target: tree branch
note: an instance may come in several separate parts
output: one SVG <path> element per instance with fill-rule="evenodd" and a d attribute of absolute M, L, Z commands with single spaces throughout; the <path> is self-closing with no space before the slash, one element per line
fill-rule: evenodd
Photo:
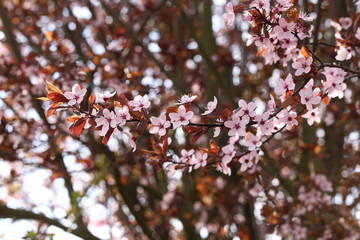
<path fill-rule="evenodd" d="M 5 205 L 0 203 L 0 218 L 24 219 L 31 220 L 36 220 L 45 223 L 49 225 L 55 226 L 67 232 L 77 236 L 86 240 L 100 240 L 100 238 L 95 237 L 95 236 L 88 232 L 84 231 L 80 228 L 72 229 L 62 224 L 56 219 L 50 218 L 42 214 L 38 214 L 28 210 L 20 209 L 16 209 L 10 208 Z"/>

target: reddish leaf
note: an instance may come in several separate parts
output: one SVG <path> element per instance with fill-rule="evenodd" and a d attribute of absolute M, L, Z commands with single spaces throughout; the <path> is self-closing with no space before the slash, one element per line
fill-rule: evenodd
<path fill-rule="evenodd" d="M 142 135 L 144 131 L 146 131 L 148 124 L 149 123 L 145 120 L 143 120 L 137 125 L 136 130 L 138 134 L 138 135 Z"/>
<path fill-rule="evenodd" d="M 64 93 L 59 89 L 53 85 L 53 84 L 48 81 L 46 81 L 48 88 L 54 92 L 56 92 L 62 94 Z"/>
<path fill-rule="evenodd" d="M 49 99 L 56 102 L 66 102 L 70 101 L 62 94 L 57 92 L 51 92 L 53 93 L 49 93 L 48 96 Z"/>
<path fill-rule="evenodd" d="M 324 103 L 327 105 L 331 104 L 330 103 L 330 98 L 331 97 L 327 96 L 323 98 L 322 101 Z"/>
<path fill-rule="evenodd" d="M 109 140 L 114 130 L 113 128 L 110 128 L 106 134 L 102 141 L 103 144 L 107 144 L 107 143 Z"/>
<path fill-rule="evenodd" d="M 177 113 L 178 109 L 178 107 L 172 106 L 173 107 L 168 107 L 166 111 L 167 115 L 170 113 L 175 112 L 173 113 Z"/>
<path fill-rule="evenodd" d="M 122 106 L 120 102 L 118 101 L 114 101 L 114 107 L 120 107 L 121 109 Z"/>
<path fill-rule="evenodd" d="M 89 98 L 89 104 L 94 104 L 96 99 L 97 98 L 93 95 L 90 95 Z"/>
<path fill-rule="evenodd" d="M 311 57 L 312 56 L 310 52 L 303 46 L 301 48 L 301 54 L 307 58 L 307 59 Z"/>
<path fill-rule="evenodd" d="M 287 12 L 287 15 L 292 21 L 297 22 L 299 18 L 299 14 L 297 10 L 293 7 L 290 7 Z"/>
<path fill-rule="evenodd" d="M 212 139 L 210 142 L 210 150 L 209 152 L 215 155 L 218 155 L 220 150 L 220 148 L 215 140 Z"/>
<path fill-rule="evenodd" d="M 51 116 L 56 112 L 57 108 L 58 107 L 63 103 L 61 102 L 54 102 L 48 110 L 47 113 L 46 117 L 47 119 Z"/>
<path fill-rule="evenodd" d="M 72 125 L 71 125 L 69 130 L 76 136 L 79 137 L 80 135 L 83 130 L 86 123 L 86 119 L 85 118 L 81 118 L 77 121 Z"/>
<path fill-rule="evenodd" d="M 193 144 L 206 132 L 203 131 L 199 131 L 201 132 L 196 133 L 193 137 L 191 141 L 192 145 Z"/>
<path fill-rule="evenodd" d="M 52 100 L 46 97 L 38 97 L 40 98 L 35 98 L 42 101 L 50 101 Z"/>
<path fill-rule="evenodd" d="M 73 123 L 79 120 L 81 116 L 79 115 L 74 115 L 68 118 L 67 119 L 68 122 L 72 122 Z"/>
<path fill-rule="evenodd" d="M 121 93 L 119 96 L 119 98 L 121 105 L 126 106 L 124 105 L 128 105 L 129 100 L 127 98 L 125 95 L 126 94 Z"/>

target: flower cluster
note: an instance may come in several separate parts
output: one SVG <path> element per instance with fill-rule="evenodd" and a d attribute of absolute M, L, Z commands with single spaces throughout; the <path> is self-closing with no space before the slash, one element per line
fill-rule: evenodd
<path fill-rule="evenodd" d="M 192 105 L 197 95 L 183 95 L 175 105 L 167 108 L 157 116 L 148 116 L 151 109 L 151 102 L 148 95 L 140 95 L 134 96 L 133 100 L 129 100 L 123 95 L 116 96 L 116 92 L 106 92 L 97 93 L 89 98 L 89 111 L 81 110 L 81 104 L 86 93 L 86 89 L 78 84 L 74 85 L 71 92 L 63 93 L 52 86 L 54 93 L 48 94 L 48 99 L 60 103 L 67 103 L 69 107 L 82 115 L 70 118 L 72 123 L 70 128 L 74 134 L 79 135 L 83 129 L 92 126 L 99 131 L 99 135 L 104 137 L 103 142 L 107 143 L 111 136 L 128 139 L 127 143 L 135 150 L 136 146 L 136 140 L 146 131 L 155 136 L 156 141 L 152 144 L 162 150 L 146 151 L 153 158 L 157 158 L 161 164 L 168 163 L 167 167 L 171 176 L 177 171 L 191 171 L 198 168 L 214 166 L 218 171 L 231 175 L 230 164 L 241 163 L 240 171 L 244 171 L 255 166 L 262 154 L 261 149 L 262 145 L 267 142 L 277 133 L 285 129 L 290 130 L 299 124 L 299 116 L 305 118 L 310 125 L 321 121 L 321 106 L 322 100 L 328 104 L 331 98 L 342 98 L 346 89 L 345 78 L 347 73 L 340 65 L 332 64 L 325 64 L 305 45 L 303 40 L 312 34 L 311 18 L 296 11 L 291 0 L 277 0 L 275 6 L 271 6 L 268 0 L 256 0 L 249 3 L 250 10 L 243 12 L 243 19 L 258 30 L 253 34 L 244 34 L 248 45 L 254 44 L 259 48 L 258 55 L 263 57 L 266 64 L 273 64 L 279 62 L 286 66 L 291 61 L 292 73 L 288 73 L 285 78 L 277 78 L 274 91 L 282 105 L 277 106 L 272 95 L 268 103 L 268 108 L 262 112 L 258 110 L 257 104 L 240 99 L 236 109 L 228 109 L 221 113 L 217 110 L 218 100 L 214 95 L 214 100 L 208 102 L 205 110 L 196 118 Z M 214 128 L 214 135 L 209 148 L 205 148 L 182 150 L 180 156 L 171 153 L 167 147 L 171 143 L 170 132 L 182 127 L 187 135 L 192 136 L 192 143 Z M 230 2 L 226 4 L 224 17 L 227 26 L 233 25 L 235 18 L 234 6 Z M 352 49 L 346 46 L 340 46 L 336 59 L 340 61 L 350 59 L 352 55 Z M 340 39 L 342 30 L 348 29 L 352 22 L 345 19 L 339 19 L 339 23 L 335 24 Z M 224 131 L 228 137 L 227 145 L 221 147 L 217 146 L 215 139 Z M 301 194 L 305 200 L 310 199 L 306 194 L 317 195 L 313 193 L 307 193 L 301 190 Z M 355 38 L 359 39 L 360 29 L 358 29 Z M 52 105 L 51 110 L 57 109 L 58 105 Z M 119 97 L 119 101 L 113 101 L 109 99 Z M 127 123 L 136 125 L 128 128 Z M 203 118 L 203 122 L 198 120 Z"/>

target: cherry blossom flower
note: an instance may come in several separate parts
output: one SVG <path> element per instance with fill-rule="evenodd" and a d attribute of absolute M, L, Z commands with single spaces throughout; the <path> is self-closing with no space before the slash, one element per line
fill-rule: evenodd
<path fill-rule="evenodd" d="M 305 105 L 306 105 L 307 110 L 311 110 L 313 109 L 313 105 L 316 105 L 320 103 L 321 101 L 321 97 L 319 96 L 320 90 L 319 88 L 315 88 L 313 91 L 312 87 L 308 87 L 300 90 L 299 94 L 301 98 L 301 103 Z"/>
<path fill-rule="evenodd" d="M 348 17 L 341 17 L 343 18 L 339 18 L 339 23 L 340 23 L 343 30 L 346 30 L 351 27 L 352 23 L 352 19 Z"/>
<path fill-rule="evenodd" d="M 226 121 L 224 124 L 225 127 L 230 128 L 230 130 L 228 133 L 229 136 L 233 136 L 237 135 L 240 136 L 244 136 L 246 133 L 246 126 L 249 122 L 249 117 L 246 115 L 241 118 L 238 116 L 233 116 L 231 120 Z"/>
<path fill-rule="evenodd" d="M 232 3 L 230 2 L 228 2 L 225 6 L 225 14 L 224 12 L 223 16 L 226 26 L 230 26 L 234 23 L 235 19 L 235 15 Z"/>
<path fill-rule="evenodd" d="M 190 163 L 191 164 L 192 164 L 194 169 L 197 169 L 201 167 L 205 167 L 207 164 L 208 153 L 203 153 L 199 151 L 197 152 L 196 152 L 194 156 L 193 154 Z"/>
<path fill-rule="evenodd" d="M 259 184 L 257 182 L 253 188 L 249 190 L 250 195 L 254 197 L 260 196 L 259 195 L 263 190 L 262 186 Z"/>
<path fill-rule="evenodd" d="M 213 136 L 214 138 L 219 136 L 221 131 L 221 127 L 215 127 Z"/>
<path fill-rule="evenodd" d="M 360 39 L 360 27 L 358 27 L 356 32 L 355 36 L 359 41 Z"/>
<path fill-rule="evenodd" d="M 299 76 L 304 73 L 308 73 L 311 69 L 311 65 L 313 61 L 313 59 L 311 57 L 307 59 L 306 58 L 301 56 L 301 57 L 298 58 L 292 65 L 293 68 L 296 69 L 295 75 L 298 76 Z"/>
<path fill-rule="evenodd" d="M 243 156 L 239 159 L 239 161 L 241 164 L 240 171 L 244 172 L 245 171 L 250 168 L 254 165 L 254 162 L 252 160 L 252 156 L 249 154 L 247 154 Z"/>
<path fill-rule="evenodd" d="M 186 109 L 182 104 L 178 109 L 178 113 L 170 113 L 169 116 L 173 125 L 173 129 L 175 129 L 181 126 L 183 126 L 188 125 L 190 120 L 194 115 L 195 114 L 191 111 L 186 111 Z"/>
<path fill-rule="evenodd" d="M 319 123 L 321 119 L 320 118 L 320 112 L 319 108 L 315 108 L 311 110 L 302 115 L 303 118 L 307 119 L 307 121 L 309 125 L 313 125 L 314 121 L 315 122 Z"/>
<path fill-rule="evenodd" d="M 295 88 L 295 84 L 294 82 L 291 74 L 288 74 L 288 75 L 285 80 L 284 80 L 280 78 L 278 79 L 276 88 L 275 89 L 275 93 L 278 95 L 280 95 L 280 99 L 283 101 L 285 100 L 286 94 L 289 91 L 293 91 Z"/>
<path fill-rule="evenodd" d="M 236 110 L 235 111 L 234 116 L 238 116 L 241 117 L 245 115 L 246 115 L 250 117 L 255 117 L 256 115 L 256 114 L 255 110 L 257 106 L 256 105 L 254 102 L 247 103 L 242 99 L 241 98 L 238 102 L 239 108 Z"/>
<path fill-rule="evenodd" d="M 217 103 L 217 99 L 214 95 L 214 100 L 207 103 L 207 110 L 203 113 L 200 115 L 207 115 L 211 113 L 216 109 Z"/>
<path fill-rule="evenodd" d="M 252 151 L 261 146 L 262 144 L 261 140 L 260 142 L 260 137 L 255 135 L 251 133 L 247 133 L 246 136 L 245 141 L 243 145 L 249 148 L 247 149 L 251 151 Z"/>
<path fill-rule="evenodd" d="M 227 145 L 223 147 L 222 148 L 223 157 L 222 158 L 222 162 L 225 164 L 230 163 L 234 156 L 235 156 L 236 152 L 234 149 L 234 145 L 230 144 Z"/>
<path fill-rule="evenodd" d="M 345 91 L 347 86 L 344 82 L 345 77 L 346 73 L 344 70 L 338 68 L 334 68 L 326 67 L 323 69 L 326 70 L 322 73 L 325 75 L 326 79 L 323 83 L 324 88 L 329 97 L 333 98 L 338 97 L 341 99 L 344 95 L 344 91 Z"/>
<path fill-rule="evenodd" d="M 297 40 L 296 38 L 292 36 L 293 37 L 287 38 L 285 37 L 281 39 L 281 46 L 282 48 L 287 50 L 288 51 L 295 48 L 297 44 Z"/>
<path fill-rule="evenodd" d="M 133 111 L 138 111 L 142 109 L 146 109 L 150 107 L 150 103 L 149 98 L 147 94 L 143 95 L 145 96 L 141 96 L 139 95 L 135 96 L 134 100 L 129 101 L 129 105 L 133 107 L 134 107 Z"/>
<path fill-rule="evenodd" d="M 125 135 L 124 143 L 125 143 L 130 146 L 133 150 L 132 152 L 135 152 L 136 150 L 136 143 L 130 132 L 124 131 L 122 133 L 124 137 Z"/>
<path fill-rule="evenodd" d="M 218 166 L 217 164 L 216 170 L 220 171 L 221 172 L 226 175 L 230 176 L 231 174 L 231 168 L 227 165 L 229 164 L 221 163 Z"/>
<path fill-rule="evenodd" d="M 279 21 L 279 25 L 274 27 L 273 31 L 273 35 L 279 39 L 281 40 L 285 38 L 291 39 L 295 38 L 294 37 L 292 33 L 292 32 L 295 27 L 295 23 L 288 23 L 284 18 L 280 18 Z"/>
<path fill-rule="evenodd" d="M 130 120 L 131 117 L 129 113 L 129 108 L 126 106 L 122 106 L 124 107 L 115 107 L 115 115 L 116 113 L 115 119 L 117 125 L 121 126 L 125 125 L 127 120 Z"/>
<path fill-rule="evenodd" d="M 169 177 L 173 177 L 177 171 L 177 168 L 178 164 L 174 163 L 170 163 L 172 164 L 168 164 L 166 167 L 167 176 Z"/>
<path fill-rule="evenodd" d="M 190 161 L 192 157 L 193 154 L 194 156 L 194 151 L 195 153 L 194 149 L 191 149 L 187 151 L 188 150 L 182 149 L 181 152 L 181 159 L 180 157 L 179 162 L 183 163 L 190 162 Z"/>
<path fill-rule="evenodd" d="M 312 173 L 311 178 L 315 183 L 317 185 L 318 185 L 321 190 L 325 192 L 329 192 L 333 191 L 332 183 L 328 180 L 326 176 L 321 174 L 313 174 Z"/>
<path fill-rule="evenodd" d="M 352 58 L 354 53 L 352 49 L 349 47 L 344 47 L 342 44 L 337 51 L 337 55 L 336 55 L 335 59 L 339 61 L 343 61 L 348 60 Z"/>
<path fill-rule="evenodd" d="M 181 105 L 183 104 L 190 103 L 196 99 L 198 97 L 195 95 L 183 95 L 180 99 L 178 103 L 174 104 L 177 105 Z"/>
<path fill-rule="evenodd" d="M 295 111 L 289 111 L 285 109 L 279 113 L 282 113 L 280 114 L 279 115 L 279 122 L 281 123 L 285 123 L 287 125 L 286 128 L 288 130 L 290 130 L 294 125 L 298 125 L 298 121 L 296 120 L 297 114 Z"/>
<path fill-rule="evenodd" d="M 97 102 L 101 102 L 101 103 L 106 101 L 110 98 L 114 96 L 116 93 L 116 92 L 115 90 L 112 94 L 110 91 L 104 91 L 102 92 L 97 92 L 95 93 L 96 101 Z"/>
<path fill-rule="evenodd" d="M 97 124 L 96 128 L 97 127 L 102 126 L 102 128 L 100 132 L 99 133 L 100 136 L 105 136 L 110 127 L 113 128 L 115 128 L 117 123 L 116 122 L 115 118 L 115 114 L 112 110 L 111 113 L 108 109 L 104 109 L 103 112 L 103 116 L 99 118 L 95 119 L 95 121 Z"/>
<path fill-rule="evenodd" d="M 276 10 L 281 13 L 282 12 L 287 11 L 292 5 L 293 7 L 293 4 L 291 0 L 277 0 Z"/>
<path fill-rule="evenodd" d="M 268 110 L 270 113 L 274 113 L 277 107 L 274 97 L 270 94 L 270 99 L 267 104 Z"/>
<path fill-rule="evenodd" d="M 246 40 L 247 38 L 246 46 L 250 46 L 252 43 L 256 43 L 254 44 L 259 47 L 262 45 L 263 39 L 262 37 L 257 35 L 246 33 L 244 33 L 244 36 Z"/>
<path fill-rule="evenodd" d="M 166 117 L 166 113 L 164 111 L 158 118 L 156 117 L 151 117 L 150 120 L 153 126 L 150 128 L 149 132 L 152 134 L 159 134 L 159 136 L 164 136 L 166 133 L 166 129 L 170 127 L 171 125 L 170 121 L 167 121 Z"/>
<path fill-rule="evenodd" d="M 270 113 L 268 112 L 266 112 L 261 115 L 259 115 L 255 117 L 255 121 L 257 121 L 258 127 L 261 133 L 266 135 L 270 135 L 274 126 L 274 124 L 270 121 L 268 121 L 269 117 L 270 117 Z"/>
<path fill-rule="evenodd" d="M 266 10 L 270 8 L 270 4 L 269 0 L 255 0 L 250 4 L 250 8 L 264 9 Z"/>
<path fill-rule="evenodd" d="M 84 87 L 82 90 L 79 84 L 75 84 L 72 88 L 72 92 L 66 92 L 65 91 L 64 96 L 69 100 L 68 105 L 73 106 L 71 105 L 79 104 L 83 101 L 83 97 L 85 96 L 87 90 Z"/>

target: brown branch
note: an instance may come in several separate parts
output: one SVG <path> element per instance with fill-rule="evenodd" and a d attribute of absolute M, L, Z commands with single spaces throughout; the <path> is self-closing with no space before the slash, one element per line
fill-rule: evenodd
<path fill-rule="evenodd" d="M 23 60 L 21 53 L 19 44 L 16 40 L 14 33 L 14 29 L 13 24 L 10 18 L 7 10 L 3 4 L 3 0 L 0 0 L 0 17 L 2 21 L 3 28 L 6 35 L 7 41 L 11 47 L 13 53 L 18 62 L 22 62 Z"/>
<path fill-rule="evenodd" d="M 36 220 L 45 223 L 49 225 L 55 226 L 67 232 L 77 236 L 86 240 L 100 240 L 100 239 L 96 237 L 89 232 L 84 231 L 80 228 L 72 229 L 62 224 L 56 219 L 50 218 L 42 214 L 38 214 L 28 210 L 20 209 L 16 209 L 10 208 L 5 205 L 0 203 L 0 218 L 24 219 L 32 220 Z"/>

